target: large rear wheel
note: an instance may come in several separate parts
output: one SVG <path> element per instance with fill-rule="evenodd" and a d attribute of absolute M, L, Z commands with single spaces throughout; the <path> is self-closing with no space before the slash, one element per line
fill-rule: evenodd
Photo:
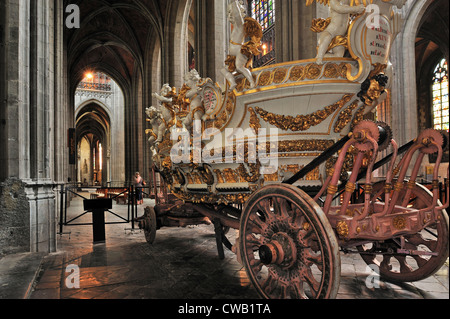
<path fill-rule="evenodd" d="M 364 261 L 369 265 L 376 265 L 379 269 L 381 277 L 389 281 L 398 282 L 410 282 L 419 281 L 429 277 L 441 269 L 449 255 L 449 218 L 446 210 L 440 210 L 438 221 L 418 233 L 404 237 L 406 250 L 410 250 L 412 254 L 401 254 L 397 253 L 401 243 L 401 239 L 392 239 L 387 241 L 368 244 L 357 247 Z M 433 195 L 428 189 L 421 185 L 417 184 L 412 190 L 408 203 L 408 207 L 419 209 L 430 207 L 433 200 Z M 384 202 L 384 182 L 374 184 L 374 195 L 373 200 L 380 202 Z M 400 205 L 406 195 L 406 188 L 399 196 L 399 203 Z"/>
<path fill-rule="evenodd" d="M 266 187 L 252 195 L 244 208 L 241 219 L 239 245 L 243 264 L 251 281 L 261 296 L 268 299 L 320 299 L 335 298 L 339 289 L 340 279 L 340 257 L 338 243 L 333 230 L 321 208 L 304 192 L 293 186 L 281 184 Z"/>

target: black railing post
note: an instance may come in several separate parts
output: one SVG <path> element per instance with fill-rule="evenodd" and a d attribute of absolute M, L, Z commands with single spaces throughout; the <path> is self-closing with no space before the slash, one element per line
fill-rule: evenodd
<path fill-rule="evenodd" d="M 60 229 L 59 234 L 62 235 L 63 233 L 63 227 L 64 209 L 63 205 L 64 199 L 64 185 L 61 185 L 60 196 Z"/>
<path fill-rule="evenodd" d="M 65 184 L 64 187 L 65 190 L 64 193 L 65 193 L 64 202 L 64 208 L 65 206 L 64 211 L 65 209 L 64 218 L 65 220 L 64 221 L 65 225 L 67 222 L 67 218 L 68 202 L 68 188 Z"/>
<path fill-rule="evenodd" d="M 134 186 L 131 186 L 132 194 L 132 201 L 131 203 L 132 207 L 131 211 L 132 219 L 132 230 L 136 229 L 135 228 L 134 221 L 135 223 L 135 210 L 136 196 Z"/>
<path fill-rule="evenodd" d="M 128 213 L 127 218 L 129 223 L 131 221 L 130 217 L 130 213 L 131 207 L 130 208 L 131 202 L 131 187 L 128 187 L 128 194 L 127 199 Z"/>

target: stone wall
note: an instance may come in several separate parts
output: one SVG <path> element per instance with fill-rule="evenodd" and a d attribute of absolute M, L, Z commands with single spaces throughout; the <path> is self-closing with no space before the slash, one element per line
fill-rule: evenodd
<path fill-rule="evenodd" d="M 25 190 L 25 186 L 21 181 L 12 179 L 0 184 L 0 256 L 6 254 L 30 251 L 30 209 Z"/>

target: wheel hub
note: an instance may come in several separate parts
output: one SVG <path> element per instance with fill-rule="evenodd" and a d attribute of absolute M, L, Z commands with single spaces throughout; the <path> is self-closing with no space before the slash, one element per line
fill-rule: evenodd
<path fill-rule="evenodd" d="M 259 256 L 262 263 L 266 265 L 277 265 L 284 269 L 292 267 L 297 259 L 297 249 L 295 243 L 289 235 L 285 233 L 276 233 L 271 239 L 270 243 L 263 245 L 259 248 Z"/>
<path fill-rule="evenodd" d="M 139 221 L 138 225 L 139 229 L 144 230 L 148 230 L 149 226 L 148 228 L 148 224 L 145 219 L 143 219 Z"/>

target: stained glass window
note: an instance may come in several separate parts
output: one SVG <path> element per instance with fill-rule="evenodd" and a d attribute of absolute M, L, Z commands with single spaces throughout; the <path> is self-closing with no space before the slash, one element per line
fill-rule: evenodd
<path fill-rule="evenodd" d="M 254 19 L 259 22 L 262 27 L 263 31 L 262 44 L 261 49 L 262 53 L 254 58 L 253 65 L 256 68 L 264 66 L 275 63 L 275 0 L 251 0 L 248 1 L 250 16 Z"/>
<path fill-rule="evenodd" d="M 434 73 L 432 85 L 432 108 L 433 125 L 434 129 L 441 130 L 445 130 L 449 131 L 449 95 L 448 72 L 448 64 L 446 60 L 442 59 L 436 67 Z"/>
<path fill-rule="evenodd" d="M 260 23 L 264 31 L 271 27 L 275 22 L 275 0 L 253 0 L 250 5 L 251 11 L 251 16 Z"/>

